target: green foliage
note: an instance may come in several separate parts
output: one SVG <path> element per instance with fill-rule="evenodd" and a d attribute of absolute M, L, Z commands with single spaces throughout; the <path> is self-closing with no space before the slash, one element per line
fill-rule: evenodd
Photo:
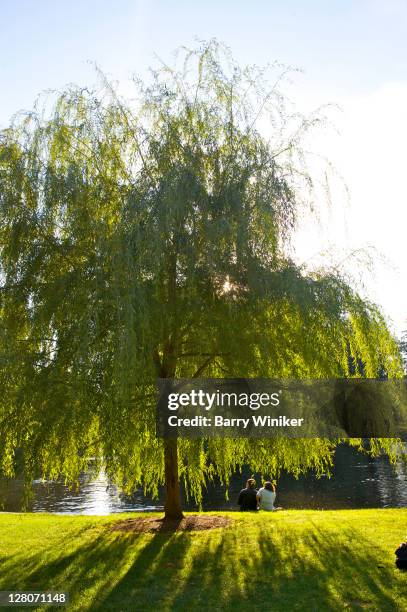
<path fill-rule="evenodd" d="M 180 73 L 166 67 L 154 73 L 148 87 L 136 81 L 138 102 L 133 105 L 122 100 L 102 75 L 102 87 L 94 91 L 72 87 L 60 94 L 52 110 L 18 116 L 0 139 L 0 260 L 1 264 L 0 459 L 4 474 L 13 474 L 16 448 L 27 479 L 39 473 L 49 479 L 61 475 L 72 482 L 95 456 L 95 470 L 102 461 L 109 475 L 128 491 L 141 484 L 154 493 L 164 474 L 162 443 L 155 436 L 155 377 L 192 376 L 338 377 L 348 375 L 349 356 L 363 362 L 366 376 L 375 376 L 381 368 L 390 376 L 400 376 L 401 366 L 397 345 L 377 307 L 362 300 L 337 273 L 307 275 L 290 260 L 285 251 L 301 205 L 299 195 L 310 183 L 300 145 L 301 134 L 319 121 L 289 116 L 277 85 L 267 89 L 262 71 L 237 67 L 220 46 L 213 42 L 184 55 L 185 63 Z M 225 483 L 236 468 L 247 463 L 273 477 L 283 468 L 296 474 L 307 469 L 328 470 L 336 440 L 179 441 L 180 472 L 190 492 L 199 502 L 206 479 L 218 474 Z M 273 130 L 269 141 L 263 137 L 256 126 L 267 118 Z"/>

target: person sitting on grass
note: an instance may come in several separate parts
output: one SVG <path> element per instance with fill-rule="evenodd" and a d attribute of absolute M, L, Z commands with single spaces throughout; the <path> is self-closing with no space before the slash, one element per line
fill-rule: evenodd
<path fill-rule="evenodd" d="M 277 510 L 274 506 L 274 502 L 276 497 L 275 487 L 276 486 L 269 481 L 264 482 L 264 487 L 260 488 L 257 494 L 257 500 L 260 510 L 271 511 Z"/>
<path fill-rule="evenodd" d="M 241 490 L 238 499 L 238 503 L 241 511 L 257 511 L 257 495 L 256 482 L 254 478 L 249 478 L 246 483 L 246 488 Z"/>

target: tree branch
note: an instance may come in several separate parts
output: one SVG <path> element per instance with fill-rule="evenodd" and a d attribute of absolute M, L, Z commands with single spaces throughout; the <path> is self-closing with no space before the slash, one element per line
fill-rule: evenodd
<path fill-rule="evenodd" d="M 209 364 L 213 358 L 215 356 L 210 356 L 198 369 L 194 374 L 192 377 L 193 378 L 198 378 L 199 376 Z"/>

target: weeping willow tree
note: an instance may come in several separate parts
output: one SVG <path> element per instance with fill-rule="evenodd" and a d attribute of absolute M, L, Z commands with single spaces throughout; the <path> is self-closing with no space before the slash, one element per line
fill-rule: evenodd
<path fill-rule="evenodd" d="M 401 375 L 399 351 L 378 308 L 362 299 L 338 273 L 305 274 L 287 255 L 287 245 L 302 205 L 301 195 L 309 182 L 301 150 L 301 136 L 318 118 L 303 120 L 288 114 L 277 83 L 269 87 L 261 70 L 237 67 L 218 44 L 212 42 L 185 54 L 181 71 L 164 67 L 154 72 L 147 86 L 135 80 L 136 101 L 126 103 L 105 79 L 96 91 L 72 87 L 59 94 L 54 107 L 18 116 L 1 134 L 0 149 L 0 322 L 0 465 L 4 475 L 13 476 L 17 458 L 28 482 L 37 475 L 74 482 L 93 456 L 95 471 L 103 466 L 109 477 L 127 492 L 138 486 L 155 495 L 160 484 L 166 482 L 166 516 L 181 516 L 180 481 L 199 503 L 205 482 L 217 475 L 224 484 L 244 464 L 275 478 L 282 469 L 297 474 L 312 468 L 320 473 L 329 469 L 337 440 L 224 440 L 158 440 L 155 434 L 156 377 L 339 377 L 348 375 L 350 358 L 363 365 L 365 375 L 374 377 L 383 369 L 390 376 Z M 385 440 L 371 441 L 371 453 L 390 446 Z M 270 136 L 260 129 L 267 119 Z"/>

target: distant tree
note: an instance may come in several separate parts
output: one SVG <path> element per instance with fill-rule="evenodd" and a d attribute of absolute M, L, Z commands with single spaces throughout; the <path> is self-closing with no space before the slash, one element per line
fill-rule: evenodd
<path fill-rule="evenodd" d="M 165 66 L 154 74 L 149 87 L 137 82 L 137 103 L 125 103 L 106 79 L 96 92 L 72 87 L 61 93 L 52 111 L 18 116 L 10 127 L 2 132 L 0 144 L 0 262 L 1 268 L 0 453 L 2 473 L 12 476 L 16 449 L 20 449 L 25 476 L 29 481 L 35 474 L 74 481 L 93 456 L 95 469 L 103 464 L 109 476 L 128 492 L 139 486 L 155 494 L 160 483 L 166 482 L 166 517 L 181 517 L 180 480 L 199 503 L 204 482 L 216 475 L 225 483 L 236 469 L 246 464 L 272 477 L 283 469 L 296 474 L 311 468 L 320 472 L 328 470 L 337 440 L 159 440 L 155 434 L 155 382 L 157 377 L 340 377 L 348 374 L 349 355 L 363 366 L 366 376 L 375 376 L 381 367 L 391 376 L 401 375 L 399 349 L 377 307 L 361 299 L 338 274 L 306 274 L 286 255 L 289 236 L 298 218 L 300 184 L 309 182 L 300 147 L 301 135 L 315 120 L 301 120 L 293 132 L 277 85 L 267 90 L 260 70 L 237 67 L 214 42 L 185 54 L 184 70 L 177 72 Z M 257 125 L 267 117 L 273 130 L 270 141 L 260 134 Z M 385 440 L 372 441 L 372 452 L 391 447 Z"/>
<path fill-rule="evenodd" d="M 405 330 L 402 334 L 400 342 L 400 350 L 405 374 L 407 374 L 407 330 Z"/>

